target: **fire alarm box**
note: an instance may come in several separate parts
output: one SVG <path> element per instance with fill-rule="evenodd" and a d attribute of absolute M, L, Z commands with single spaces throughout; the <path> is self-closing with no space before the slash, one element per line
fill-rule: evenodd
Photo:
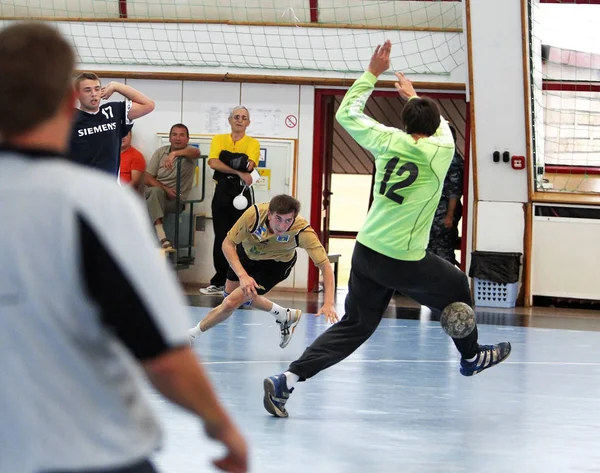
<path fill-rule="evenodd" d="M 516 170 L 520 170 L 525 169 L 525 157 L 523 156 L 512 156 L 511 163 L 512 168 Z"/>

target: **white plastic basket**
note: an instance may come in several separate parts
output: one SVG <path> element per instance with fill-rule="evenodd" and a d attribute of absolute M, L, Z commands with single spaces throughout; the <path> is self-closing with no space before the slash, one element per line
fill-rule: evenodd
<path fill-rule="evenodd" d="M 475 305 L 478 306 L 488 307 L 509 308 L 515 307 L 518 294 L 518 282 L 506 284 L 503 284 L 477 278 L 474 278 L 475 286 Z"/>

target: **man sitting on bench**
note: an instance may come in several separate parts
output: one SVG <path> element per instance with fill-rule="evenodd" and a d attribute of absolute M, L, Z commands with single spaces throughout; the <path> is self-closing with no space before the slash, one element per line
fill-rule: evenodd
<path fill-rule="evenodd" d="M 146 187 L 145 195 L 148 210 L 162 248 L 166 250 L 172 250 L 172 243 L 167 239 L 163 225 L 163 218 L 166 213 L 173 213 L 177 211 L 176 206 L 177 163 L 176 158 L 181 157 L 186 158 L 181 161 L 180 188 L 180 200 L 186 200 L 191 189 L 195 170 L 200 153 L 199 148 L 192 146 L 188 146 L 189 138 L 188 127 L 180 123 L 172 126 L 169 135 L 170 145 L 162 146 L 155 151 L 145 172 L 144 179 Z"/>

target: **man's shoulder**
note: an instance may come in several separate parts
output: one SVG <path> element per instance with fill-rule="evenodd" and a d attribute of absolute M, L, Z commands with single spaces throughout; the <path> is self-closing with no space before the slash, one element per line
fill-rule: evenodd
<path fill-rule="evenodd" d="M 170 145 L 163 145 L 155 150 L 154 155 L 167 154 L 168 154 L 170 149 Z"/>
<path fill-rule="evenodd" d="M 115 177 L 102 172 L 98 172 L 87 167 L 71 163 L 63 162 L 58 165 L 55 169 L 56 175 L 68 175 L 68 185 L 61 186 L 70 202 L 80 211 L 87 215 L 93 215 L 98 214 L 107 215 L 109 212 L 105 209 L 115 209 L 130 205 L 132 199 L 128 192 L 119 185 Z"/>
<path fill-rule="evenodd" d="M 214 134 L 211 140 L 211 149 L 215 147 L 216 146 L 221 148 L 226 147 L 228 142 L 227 137 L 228 139 L 229 134 Z"/>
<path fill-rule="evenodd" d="M 250 207 L 244 212 L 247 217 L 249 222 L 253 224 L 256 223 L 258 226 L 262 223 L 267 221 L 269 206 L 269 202 L 262 202 L 254 205 Z M 258 222 L 256 219 L 258 213 Z"/>
<path fill-rule="evenodd" d="M 267 200 L 267 202 L 262 202 L 255 204 L 259 211 L 259 212 L 264 213 L 262 212 L 267 212 L 270 204 Z"/>
<path fill-rule="evenodd" d="M 145 160 L 144 156 L 143 155 L 138 149 L 134 147 L 131 147 L 121 153 L 121 158 L 123 159 L 138 160 L 140 159 Z"/>
<path fill-rule="evenodd" d="M 98 171 L 87 166 L 60 159 L 62 160 L 43 161 L 36 163 L 39 172 L 47 176 L 47 180 L 58 184 L 56 185 L 75 201 L 82 201 L 84 205 L 90 205 L 95 208 L 96 201 L 102 205 L 104 197 L 109 196 L 120 188 L 114 177 L 106 173 Z"/>
<path fill-rule="evenodd" d="M 125 103 L 124 101 L 108 101 L 110 102 L 106 102 L 100 105 L 99 109 L 101 110 L 104 109 L 111 107 L 123 107 Z"/>
<path fill-rule="evenodd" d="M 75 108 L 75 112 L 74 121 L 75 125 L 77 125 L 84 122 L 94 120 L 96 116 L 96 114 L 86 112 L 78 108 Z"/>
<path fill-rule="evenodd" d="M 132 155 L 136 158 L 138 158 L 145 159 L 143 154 L 136 148 L 134 147 L 129 148 L 131 149 Z"/>
<path fill-rule="evenodd" d="M 452 161 L 454 165 L 463 166 L 464 164 L 464 159 L 461 155 L 461 154 L 455 151 Z"/>
<path fill-rule="evenodd" d="M 230 134 L 225 133 L 223 134 L 216 134 L 212 137 L 211 141 L 215 143 L 219 143 L 225 140 L 226 140 L 229 135 Z"/>
<path fill-rule="evenodd" d="M 299 232 L 304 230 L 311 229 L 310 224 L 307 219 L 301 216 L 299 214 L 294 221 L 290 230 Z"/>
<path fill-rule="evenodd" d="M 248 135 L 245 135 L 245 136 L 247 139 L 247 143 L 249 144 L 260 145 L 259 140 L 255 138 Z"/>

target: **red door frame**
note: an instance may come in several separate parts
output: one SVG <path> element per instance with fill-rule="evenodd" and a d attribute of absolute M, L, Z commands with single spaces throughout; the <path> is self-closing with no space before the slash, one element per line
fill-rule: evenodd
<path fill-rule="evenodd" d="M 313 153 L 310 224 L 322 239 L 321 216 L 323 181 L 323 162 L 321 154 L 324 144 L 324 131 L 322 101 L 324 96 L 335 95 L 344 96 L 348 89 L 320 89 L 315 89 Z M 461 248 L 461 266 L 465 269 L 466 259 L 466 245 L 468 205 L 468 191 L 470 160 L 470 110 L 467 102 L 465 122 L 465 139 L 464 174 L 467 178 L 463 181 L 463 214 Z M 308 285 L 308 291 L 314 291 L 318 286 L 319 275 L 316 267 L 310 260 L 309 264 Z M 431 98 L 444 99 L 466 99 L 466 94 L 434 93 L 425 94 Z M 397 93 L 392 91 L 374 91 L 371 96 L 397 97 Z"/>

